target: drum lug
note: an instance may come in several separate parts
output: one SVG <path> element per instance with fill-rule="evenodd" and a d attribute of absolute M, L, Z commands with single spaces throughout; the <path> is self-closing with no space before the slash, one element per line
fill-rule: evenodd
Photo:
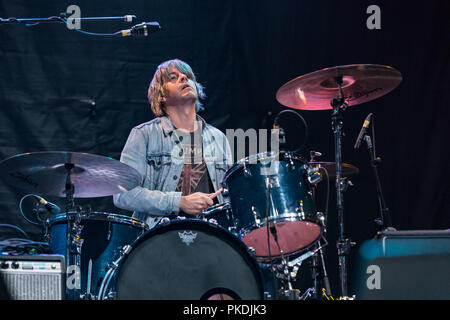
<path fill-rule="evenodd" d="M 248 251 L 252 256 L 256 256 L 256 250 L 252 247 L 248 247 Z"/>
<path fill-rule="evenodd" d="M 296 169 L 295 166 L 295 165 L 292 159 L 292 154 L 289 152 L 287 152 L 284 156 L 284 158 L 288 160 L 288 167 L 289 171 L 294 171 Z"/>
<path fill-rule="evenodd" d="M 325 229 L 326 232 L 326 229 L 325 216 L 323 212 L 317 212 L 317 216 L 321 222 L 322 225 Z"/>
<path fill-rule="evenodd" d="M 208 222 L 211 224 L 218 225 L 218 224 L 217 220 L 213 219 L 209 219 Z"/>
<path fill-rule="evenodd" d="M 301 219 L 305 219 L 306 218 L 303 206 L 303 200 L 301 200 L 299 201 L 299 205 L 296 209 L 296 212 L 300 213 L 301 217 Z"/>
<path fill-rule="evenodd" d="M 255 225 L 258 229 L 261 225 L 261 222 L 259 213 L 257 211 L 255 206 L 251 206 L 252 212 L 254 218 L 255 224 Z"/>
<path fill-rule="evenodd" d="M 163 217 L 162 219 L 161 217 L 160 223 L 164 226 L 166 226 L 170 224 L 170 219 L 167 217 Z"/>
<path fill-rule="evenodd" d="M 247 168 L 248 162 L 249 161 L 247 157 L 244 161 L 244 171 L 243 169 L 244 177 L 247 178 L 251 178 L 252 176 L 252 175 L 249 169 Z"/>

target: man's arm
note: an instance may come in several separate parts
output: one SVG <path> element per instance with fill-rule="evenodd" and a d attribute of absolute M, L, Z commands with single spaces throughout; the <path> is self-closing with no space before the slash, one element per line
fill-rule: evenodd
<path fill-rule="evenodd" d="M 147 138 L 143 131 L 133 127 L 122 152 L 120 161 L 134 168 L 140 173 L 142 178 L 141 185 L 136 187 L 129 191 L 119 194 L 113 196 L 114 205 L 120 208 L 131 211 L 146 212 L 152 215 L 156 215 L 163 216 L 178 212 L 181 198 L 181 192 L 164 192 L 156 190 L 150 190 L 143 187 L 144 181 L 147 174 L 148 166 L 146 157 L 147 155 Z"/>

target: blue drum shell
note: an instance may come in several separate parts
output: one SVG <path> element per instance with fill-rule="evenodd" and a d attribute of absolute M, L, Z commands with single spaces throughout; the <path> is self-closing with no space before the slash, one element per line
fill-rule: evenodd
<path fill-rule="evenodd" d="M 87 288 L 88 272 L 89 261 L 92 259 L 91 287 L 91 293 L 96 294 L 110 264 L 118 255 L 123 246 L 134 242 L 139 236 L 145 232 L 148 228 L 144 223 L 131 217 L 109 213 L 95 212 L 88 214 L 81 214 L 81 220 L 80 225 L 83 226 L 80 238 L 84 240 L 81 249 L 81 293 L 86 292 Z M 66 234 L 67 222 L 66 213 L 55 216 L 49 223 L 49 241 L 50 247 L 54 253 L 66 256 Z"/>

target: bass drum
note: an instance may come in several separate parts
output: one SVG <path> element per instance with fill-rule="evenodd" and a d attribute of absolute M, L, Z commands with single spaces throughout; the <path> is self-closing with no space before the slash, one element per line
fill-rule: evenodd
<path fill-rule="evenodd" d="M 117 261 L 117 266 L 113 264 L 103 282 L 99 299 L 139 300 L 262 300 L 264 296 L 261 272 L 255 259 L 249 252 L 247 247 L 236 237 L 220 226 L 196 219 L 185 219 L 181 220 L 172 220 L 147 232 L 128 248 Z"/>

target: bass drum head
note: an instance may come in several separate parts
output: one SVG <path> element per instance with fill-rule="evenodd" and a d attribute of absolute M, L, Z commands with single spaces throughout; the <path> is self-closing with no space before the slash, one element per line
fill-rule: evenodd
<path fill-rule="evenodd" d="M 222 299 L 263 300 L 263 288 L 261 274 L 258 265 L 253 257 L 249 254 L 248 249 L 242 242 L 223 228 L 203 221 L 192 219 L 170 221 L 168 225 L 158 227 L 147 232 L 132 245 L 132 249 L 122 262 L 118 271 L 115 289 L 117 300 L 191 300 Z"/>

